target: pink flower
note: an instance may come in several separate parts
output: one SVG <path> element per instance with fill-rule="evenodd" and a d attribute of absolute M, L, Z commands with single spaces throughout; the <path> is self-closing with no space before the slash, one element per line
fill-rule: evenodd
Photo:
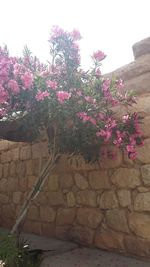
<path fill-rule="evenodd" d="M 28 89 L 32 86 L 33 80 L 33 74 L 29 72 L 25 72 L 24 75 L 21 76 L 22 82 L 23 80 L 24 90 Z"/>
<path fill-rule="evenodd" d="M 7 102 L 8 98 L 8 93 L 7 92 L 1 84 L 0 87 L 0 104 L 2 104 L 6 102 Z"/>
<path fill-rule="evenodd" d="M 58 82 L 49 80 L 45 83 L 47 83 L 47 86 L 54 90 L 58 89 L 57 88 L 57 83 Z"/>
<path fill-rule="evenodd" d="M 129 157 L 131 160 L 135 160 L 137 157 L 137 152 L 135 151 L 131 153 L 129 153 Z"/>
<path fill-rule="evenodd" d="M 103 54 L 105 53 L 99 50 L 95 52 L 94 52 L 92 56 L 93 59 L 99 62 L 103 60 L 106 56 L 107 55 Z"/>
<path fill-rule="evenodd" d="M 69 93 L 65 91 L 58 91 L 57 94 L 58 101 L 62 104 L 63 104 L 65 100 L 69 100 L 71 96 L 71 93 Z"/>
<path fill-rule="evenodd" d="M 65 33 L 63 29 L 61 28 L 58 27 L 60 26 L 54 25 L 52 28 L 51 35 L 50 36 L 50 40 L 49 41 L 51 42 L 57 38 L 61 36 L 65 35 Z"/>
<path fill-rule="evenodd" d="M 127 153 L 128 152 L 132 153 L 135 152 L 135 148 L 134 145 L 129 144 L 129 145 L 126 146 Z"/>
<path fill-rule="evenodd" d="M 14 94 L 18 94 L 20 91 L 20 89 L 17 82 L 14 80 L 10 80 L 8 83 L 8 88 L 10 88 L 10 89 Z"/>
<path fill-rule="evenodd" d="M 37 95 L 35 97 L 37 101 L 42 101 L 46 98 L 50 96 L 48 95 L 50 95 L 48 91 L 43 91 L 45 92 L 39 91 L 38 91 Z"/>
<path fill-rule="evenodd" d="M 129 114 L 125 115 L 122 117 L 123 122 L 126 123 L 128 122 L 130 118 Z"/>
<path fill-rule="evenodd" d="M 104 137 L 104 141 L 107 142 L 108 142 L 108 141 L 111 137 L 112 136 L 112 132 L 107 130 L 106 131 L 102 129 L 103 130 L 101 130 L 95 134 L 97 135 L 95 136 L 100 137 L 100 136 Z"/>
<path fill-rule="evenodd" d="M 72 36 L 74 41 L 77 41 L 81 39 L 82 38 L 80 32 L 78 30 L 74 29 L 71 34 L 71 36 Z"/>
<path fill-rule="evenodd" d="M 118 79 L 120 80 L 116 80 L 116 85 L 119 90 L 123 89 L 124 88 L 124 84 L 122 79 Z"/>

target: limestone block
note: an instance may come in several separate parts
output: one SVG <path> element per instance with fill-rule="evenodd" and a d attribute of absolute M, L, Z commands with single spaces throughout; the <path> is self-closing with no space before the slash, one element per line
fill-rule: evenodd
<path fill-rule="evenodd" d="M 15 213 L 16 215 L 15 210 L 15 206 L 14 205 L 9 203 L 10 204 L 3 205 L 2 208 L 2 216 L 3 218 L 7 218 L 14 219 L 15 217 Z"/>
<path fill-rule="evenodd" d="M 145 163 L 150 163 L 150 139 L 146 139 L 145 141 L 144 139 L 144 145 L 143 147 L 139 147 L 137 150 L 138 153 L 137 158 L 140 162 Z"/>
<path fill-rule="evenodd" d="M 76 242 L 84 245 L 91 245 L 93 243 L 94 233 L 95 231 L 84 226 L 75 225 L 69 232 L 70 238 Z"/>
<path fill-rule="evenodd" d="M 141 168 L 142 178 L 144 185 L 150 186 L 150 164 L 146 164 L 148 165 L 143 165 Z"/>
<path fill-rule="evenodd" d="M 17 192 L 13 192 L 13 203 L 16 204 L 20 204 L 22 197 L 22 192 L 18 192 L 20 191 Z"/>
<path fill-rule="evenodd" d="M 10 151 L 5 151 L 7 152 L 3 152 L 1 155 L 1 162 L 4 163 L 10 162 L 12 159 L 12 152 Z"/>
<path fill-rule="evenodd" d="M 106 220 L 108 227 L 109 227 L 114 230 L 117 231 L 125 233 L 129 233 L 129 229 L 127 219 L 126 214 L 124 210 L 112 209 L 114 210 L 110 210 L 106 212 Z"/>
<path fill-rule="evenodd" d="M 29 146 L 22 146 L 20 149 L 20 159 L 22 160 L 26 160 L 31 159 L 31 146 L 27 145 Z"/>
<path fill-rule="evenodd" d="M 19 160 L 20 156 L 20 148 L 18 147 L 12 150 L 12 160 L 14 161 Z"/>
<path fill-rule="evenodd" d="M 71 188 L 72 187 L 74 183 L 73 179 L 72 174 L 68 174 L 66 173 L 62 175 L 61 174 L 60 181 L 60 185 L 62 189 Z"/>
<path fill-rule="evenodd" d="M 120 205 L 123 207 L 127 207 L 131 205 L 131 194 L 129 190 L 121 189 L 123 190 L 120 190 L 117 192 Z"/>
<path fill-rule="evenodd" d="M 16 164 L 16 173 L 19 178 L 23 178 L 25 176 L 26 170 L 26 162 L 24 161 L 17 161 Z"/>
<path fill-rule="evenodd" d="M 0 193 L 0 207 L 2 203 L 3 204 L 8 204 L 9 203 L 9 199 L 8 195 L 5 194 L 7 193 L 3 194 L 5 193 Z"/>
<path fill-rule="evenodd" d="M 101 222 L 103 218 L 103 214 L 99 209 L 89 208 L 79 208 L 78 212 L 77 213 L 77 223 L 81 225 L 88 226 L 86 227 L 92 228 L 94 229 L 98 227 Z"/>
<path fill-rule="evenodd" d="M 110 187 L 109 177 L 108 176 L 107 171 L 93 171 L 89 173 L 89 183 L 92 189 L 98 190 L 99 189 L 109 189 Z"/>
<path fill-rule="evenodd" d="M 138 169 L 118 168 L 114 173 L 111 178 L 112 183 L 116 185 L 117 187 L 122 188 L 135 188 L 141 184 L 140 179 L 140 173 Z"/>
<path fill-rule="evenodd" d="M 135 59 L 136 59 L 144 55 L 149 54 L 150 54 L 150 37 L 146 38 L 142 40 L 141 41 L 134 44 L 132 48 L 133 48 L 133 52 Z"/>
<path fill-rule="evenodd" d="M 123 234 L 115 232 L 109 230 L 105 230 L 101 232 L 97 231 L 95 237 L 95 242 L 94 242 L 96 247 L 102 249 L 111 249 L 111 250 L 115 249 L 119 250 L 119 251 L 124 249 L 124 246 L 123 241 L 124 237 Z"/>
<path fill-rule="evenodd" d="M 7 179 L 6 178 L 2 178 L 1 180 L 0 178 L 0 192 L 6 192 L 7 190 Z"/>
<path fill-rule="evenodd" d="M 148 116 L 144 117 L 144 119 L 142 121 L 141 125 L 140 126 L 143 136 L 147 138 L 148 137 L 150 137 L 150 116 Z"/>
<path fill-rule="evenodd" d="M 48 190 L 53 191 L 58 191 L 59 189 L 59 179 L 60 179 L 62 178 L 57 175 L 52 174 L 54 175 L 50 175 L 48 181 Z"/>
<path fill-rule="evenodd" d="M 134 213 L 134 212 L 130 214 L 129 219 L 129 225 L 132 231 L 138 236 L 148 239 L 150 239 L 150 215 L 139 213 Z"/>
<path fill-rule="evenodd" d="M 100 207 L 100 208 L 105 209 L 113 209 L 118 207 L 118 201 L 116 196 L 115 191 L 111 190 L 107 191 L 106 191 L 101 195 L 99 203 Z"/>
<path fill-rule="evenodd" d="M 9 168 L 10 164 L 9 163 L 5 163 L 4 165 L 3 163 L 3 177 L 6 178 L 9 176 Z"/>
<path fill-rule="evenodd" d="M 27 218 L 33 220 L 39 220 L 39 210 L 37 206 L 32 205 L 32 207 L 31 205 L 27 215 Z"/>
<path fill-rule="evenodd" d="M 0 164 L 0 178 L 2 178 L 3 172 L 3 166 L 4 165 Z"/>
<path fill-rule="evenodd" d="M 113 169 L 119 167 L 122 163 L 122 159 L 123 159 L 121 150 L 120 150 L 115 147 L 111 148 L 112 150 L 112 152 L 116 154 L 116 158 L 114 159 L 107 158 L 105 159 L 101 159 L 99 162 L 100 167 L 103 169 Z"/>
<path fill-rule="evenodd" d="M 68 166 L 73 170 L 77 171 L 84 170 L 88 171 L 89 170 L 94 170 L 99 169 L 99 167 L 98 163 L 89 163 L 85 162 L 84 158 L 80 156 L 73 156 L 75 157 L 70 157 L 72 158 L 68 159 Z"/>
<path fill-rule="evenodd" d="M 85 206 L 96 207 L 96 193 L 94 191 L 88 190 L 83 190 L 85 191 L 81 191 L 77 192 L 76 199 L 77 204 L 83 205 Z"/>
<path fill-rule="evenodd" d="M 68 192 L 66 196 L 67 198 L 67 203 L 68 207 L 74 207 L 76 203 L 75 201 L 75 197 L 73 192 Z"/>
<path fill-rule="evenodd" d="M 16 166 L 15 162 L 12 161 L 10 164 L 10 176 L 15 176 L 16 174 Z"/>
<path fill-rule="evenodd" d="M 1 140 L 0 143 L 0 151 L 3 151 L 8 149 L 9 145 L 9 141 L 3 140 Z"/>
<path fill-rule="evenodd" d="M 134 236 L 132 236 L 126 235 L 124 240 L 125 246 L 125 248 L 127 252 L 128 253 L 132 255 L 135 255 L 139 257 L 140 256 L 149 257 L 150 255 L 150 241 L 142 238 L 138 238 Z"/>
<path fill-rule="evenodd" d="M 60 192 L 58 192 L 52 191 L 48 193 L 47 198 L 48 196 L 48 201 L 49 205 L 54 206 L 60 206 L 64 205 L 64 201 L 63 194 Z"/>
<path fill-rule="evenodd" d="M 40 206 L 40 217 L 41 221 L 48 222 L 54 222 L 56 216 L 56 212 L 53 208 L 49 207 L 44 207 Z"/>
<path fill-rule="evenodd" d="M 16 192 L 14 191 L 18 190 L 18 179 L 15 177 L 9 177 L 9 179 L 7 181 L 7 192 Z"/>
<path fill-rule="evenodd" d="M 88 183 L 86 178 L 82 175 L 78 173 L 77 172 L 74 176 L 75 181 L 76 185 L 79 189 L 83 190 L 88 188 Z"/>
<path fill-rule="evenodd" d="M 146 193 L 141 193 L 137 194 L 137 195 L 134 202 L 134 209 L 137 211 L 150 211 L 150 192 L 144 192 Z"/>
<path fill-rule="evenodd" d="M 67 224 L 72 225 L 72 224 L 74 221 L 76 214 L 76 209 L 74 208 L 72 208 L 60 209 L 62 208 L 58 209 L 57 213 L 56 222 L 57 225 L 65 225 Z"/>

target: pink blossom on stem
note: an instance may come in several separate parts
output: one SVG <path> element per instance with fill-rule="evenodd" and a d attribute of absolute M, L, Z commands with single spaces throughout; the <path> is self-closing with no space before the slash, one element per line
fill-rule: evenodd
<path fill-rule="evenodd" d="M 99 50 L 95 52 L 94 52 L 92 56 L 93 59 L 99 62 L 103 60 L 106 56 L 107 55 L 103 54 L 105 53 Z"/>
<path fill-rule="evenodd" d="M 48 87 L 54 90 L 58 89 L 57 88 L 57 83 L 58 82 L 49 80 L 46 82 Z"/>
<path fill-rule="evenodd" d="M 37 101 L 42 101 L 46 98 L 50 96 L 48 95 L 50 95 L 48 91 L 43 91 L 45 92 L 41 91 L 37 91 L 39 92 L 37 93 L 35 98 L 36 98 Z"/>
<path fill-rule="evenodd" d="M 28 89 L 32 86 L 33 80 L 33 74 L 29 72 L 25 72 L 21 77 L 24 87 L 24 90 Z"/>
<path fill-rule="evenodd" d="M 12 93 L 17 94 L 21 91 L 20 90 L 18 83 L 14 80 L 10 80 L 8 83 L 8 87 L 11 91 Z"/>
<path fill-rule="evenodd" d="M 74 29 L 71 33 L 71 35 L 74 41 L 77 41 L 81 39 L 82 38 L 80 32 L 78 30 Z"/>
<path fill-rule="evenodd" d="M 58 91 L 56 95 L 57 95 L 57 98 L 60 103 L 63 104 L 65 100 L 69 100 L 71 96 L 71 93 L 69 93 L 65 91 Z"/>

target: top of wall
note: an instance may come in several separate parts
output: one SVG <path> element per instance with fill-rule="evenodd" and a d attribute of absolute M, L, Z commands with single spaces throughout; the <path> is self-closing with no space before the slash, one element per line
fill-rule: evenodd
<path fill-rule="evenodd" d="M 140 94 L 149 93 L 150 91 L 150 37 L 147 38 L 139 42 L 134 44 L 132 48 L 133 50 L 134 57 L 134 61 L 110 73 L 106 74 L 107 77 L 111 77 L 114 75 L 115 77 L 122 78 L 125 83 L 125 89 L 128 90 L 132 90 L 136 92 L 136 94 Z"/>

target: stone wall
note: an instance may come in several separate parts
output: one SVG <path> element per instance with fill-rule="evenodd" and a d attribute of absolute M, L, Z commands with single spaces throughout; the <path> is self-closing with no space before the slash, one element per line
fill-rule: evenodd
<path fill-rule="evenodd" d="M 86 164 L 81 157 L 68 158 L 66 155 L 62 155 L 60 160 L 53 172 L 49 177 L 45 185 L 43 190 L 32 204 L 26 218 L 24 227 L 24 231 L 30 232 L 42 235 L 72 240 L 85 245 L 110 250 L 118 251 L 123 253 L 141 256 L 150 258 L 150 92 L 150 80 L 148 85 L 144 85 L 140 91 L 140 84 L 135 84 L 139 89 L 138 104 L 130 110 L 134 111 L 140 111 L 144 117 L 142 127 L 145 139 L 145 146 L 138 149 L 138 158 L 133 162 L 127 158 L 127 155 L 119 151 L 116 160 L 104 160 L 94 164 Z M 48 156 L 47 142 L 43 139 L 42 141 L 31 144 L 14 143 L 6 141 L 0 141 L 0 225 L 8 228 L 12 227 L 21 205 L 26 197 L 27 193 L 32 187 L 39 172 L 40 167 L 40 157 L 42 157 L 42 165 L 46 160 Z M 130 83 L 139 79 L 142 81 L 142 76 L 148 73 L 150 79 L 150 54 L 142 56 L 140 51 L 140 57 L 135 60 L 135 62 L 116 71 L 115 74 L 123 77 L 126 82 L 126 87 Z M 141 73 L 142 64 L 147 65 Z M 120 116 L 123 111 L 118 109 Z M 130 67 L 134 65 L 131 73 Z M 132 78 L 132 73 L 137 75 Z"/>

